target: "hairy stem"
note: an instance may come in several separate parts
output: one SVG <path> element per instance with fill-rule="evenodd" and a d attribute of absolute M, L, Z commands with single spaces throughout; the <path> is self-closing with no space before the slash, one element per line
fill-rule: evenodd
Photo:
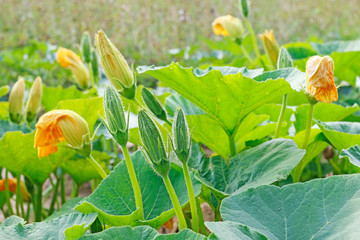
<path fill-rule="evenodd" d="M 186 162 L 183 165 L 183 170 L 187 188 L 188 193 L 189 197 L 191 211 L 192 223 L 192 227 L 193 231 L 198 233 L 199 231 L 199 220 L 198 216 L 196 203 L 194 191 L 190 176 L 189 171 L 189 169 Z"/>
<path fill-rule="evenodd" d="M 275 132 L 275 136 L 273 137 L 277 138 L 279 137 L 282 125 L 282 124 L 286 110 L 288 94 L 285 94 L 283 97 L 282 103 L 282 107 L 280 112 L 277 124 Z"/>
<path fill-rule="evenodd" d="M 90 155 L 89 158 L 88 158 L 91 164 L 97 171 L 102 178 L 103 179 L 105 179 L 107 176 L 106 172 L 104 170 L 99 164 L 93 157 L 90 153 Z"/>

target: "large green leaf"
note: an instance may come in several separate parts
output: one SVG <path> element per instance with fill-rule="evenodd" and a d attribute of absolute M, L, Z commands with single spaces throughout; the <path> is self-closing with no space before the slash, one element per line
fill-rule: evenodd
<path fill-rule="evenodd" d="M 351 175 L 335 176 L 323 179 L 318 179 L 307 182 L 287 185 L 281 188 L 274 186 L 263 186 L 253 189 L 231 196 L 223 201 L 220 209 L 222 217 L 225 221 L 233 221 L 247 226 L 251 229 L 264 235 L 269 239 L 357 239 L 359 235 L 360 213 L 359 205 L 360 203 L 360 173 Z"/>
<path fill-rule="evenodd" d="M 34 147 L 34 133 L 25 134 L 18 132 L 7 132 L 0 140 L 0 167 L 4 167 L 11 171 L 23 174 L 31 179 L 34 183 L 41 184 L 49 177 L 50 173 L 54 171 L 61 163 L 75 154 L 73 150 L 66 148 L 60 147 L 58 152 L 47 157 L 41 158 L 37 157 L 37 151 Z"/>
<path fill-rule="evenodd" d="M 65 160 L 61 166 L 73 179 L 78 185 L 80 185 L 92 179 L 99 178 L 100 178 L 100 176 L 96 169 L 89 163 L 89 160 L 79 155 L 76 155 L 66 161 Z M 108 153 L 96 151 L 92 150 L 92 155 L 97 162 L 101 165 L 103 169 L 107 169 L 106 164 L 112 157 L 107 154 Z"/>
<path fill-rule="evenodd" d="M 59 109 L 66 109 L 71 110 L 77 113 L 85 119 L 89 126 L 91 134 L 94 130 L 94 126 L 99 116 L 103 111 L 103 99 L 99 97 L 95 97 L 93 98 L 86 98 L 82 99 L 66 100 L 60 101 L 57 105 L 58 110 Z"/>
<path fill-rule="evenodd" d="M 340 158 L 347 157 L 352 164 L 360 168 L 360 149 L 359 145 L 355 145 L 355 146 L 350 147 L 341 151 L 339 157 Z"/>
<path fill-rule="evenodd" d="M 357 144 L 359 144 L 360 146 L 360 123 L 356 122 L 326 122 L 326 123 L 319 121 L 315 120 L 315 121 L 322 131 L 323 133 L 326 137 L 339 151 L 343 149 L 346 149 Z"/>
<path fill-rule="evenodd" d="M 293 60 L 307 58 L 310 56 L 316 55 L 317 53 L 312 47 L 310 43 L 299 42 L 295 42 L 293 43 L 289 43 L 285 45 L 285 46 L 289 52 Z"/>
<path fill-rule="evenodd" d="M 0 98 L 5 95 L 9 92 L 9 86 L 7 85 L 3 86 L 1 86 L 0 89 Z"/>
<path fill-rule="evenodd" d="M 24 221 L 14 221 L 11 225 L 5 226 L 0 226 L 0 239 L 13 239 L 15 240 L 26 239 L 46 240 L 51 239 L 57 240 L 58 239 L 77 239 L 85 233 L 93 221 L 96 219 L 97 215 L 96 213 L 90 214 L 85 215 L 80 213 L 74 213 L 70 214 L 66 214 L 50 220 L 46 220 L 42 222 L 38 222 L 24 225 Z M 75 227 L 78 231 L 70 231 Z"/>
<path fill-rule="evenodd" d="M 127 226 L 123 226 L 125 227 L 113 227 L 98 233 L 84 236 L 79 239 L 80 240 L 99 240 L 97 239 L 108 240 L 118 239 L 127 240 L 153 240 L 158 234 L 156 230 L 155 229 L 148 226 L 140 226 L 132 228 L 133 227 Z"/>
<path fill-rule="evenodd" d="M 351 40 L 347 41 L 333 41 L 322 43 L 311 43 L 311 45 L 316 51 L 322 55 L 329 55 L 333 53 L 334 52 L 340 52 L 338 53 L 347 52 L 353 52 L 360 51 L 360 40 Z"/>
<path fill-rule="evenodd" d="M 79 239 L 82 240 L 98 240 L 96 239 L 109 240 L 117 239 L 126 240 L 182 240 L 186 239 L 197 240 L 203 240 L 208 239 L 204 236 L 194 232 L 189 229 L 185 229 L 175 234 L 160 235 L 155 229 L 148 226 L 140 226 L 132 228 L 128 226 L 123 227 L 113 227 L 104 231 L 94 234 L 84 236 Z"/>
<path fill-rule="evenodd" d="M 267 238 L 263 235 L 257 232 L 250 229 L 246 226 L 244 226 L 235 222 L 226 221 L 224 222 L 207 222 L 205 223 L 206 225 L 209 229 L 215 235 L 216 239 L 221 240 L 230 240 L 228 239 L 235 240 L 266 240 Z"/>
<path fill-rule="evenodd" d="M 104 179 L 95 191 L 88 197 L 84 198 L 83 202 L 75 209 L 85 213 L 98 212 L 100 220 L 106 224 L 116 226 L 129 225 L 133 226 L 137 224 L 138 212 L 136 209 L 132 186 L 130 181 L 125 162 L 121 161 L 115 168 L 106 179 Z M 156 175 L 145 159 L 140 151 L 132 155 L 132 159 L 141 190 L 144 208 L 145 223 L 155 228 L 159 227 L 171 218 L 174 214 L 174 210 L 164 184 L 162 178 Z M 182 205 L 186 204 L 188 200 L 187 190 L 182 170 L 178 165 L 172 163 L 172 168 L 169 176 Z M 197 181 L 193 180 L 195 195 L 200 193 L 201 184 Z"/>
<path fill-rule="evenodd" d="M 42 106 L 44 107 L 46 111 L 50 111 L 56 107 L 59 101 L 67 99 L 77 99 L 82 98 L 95 97 L 97 96 L 97 92 L 95 88 L 93 88 L 87 92 L 83 92 L 79 90 L 74 86 L 67 88 L 63 88 L 60 86 L 56 88 L 55 87 L 51 87 L 43 86 Z"/>
<path fill-rule="evenodd" d="M 31 132 L 31 131 L 26 124 L 20 124 L 22 125 L 15 124 L 11 122 L 6 120 L 0 119 L 0 138 L 7 132 L 20 131 L 24 133 L 28 133 Z"/>
<path fill-rule="evenodd" d="M 291 88 L 285 79 L 270 80 L 259 82 L 244 76 L 240 72 L 237 74 L 223 75 L 221 71 L 213 69 L 199 76 L 196 71 L 191 68 L 182 68 L 179 64 L 173 63 L 165 67 L 138 67 L 139 72 L 148 74 L 158 79 L 163 82 L 196 105 L 215 119 L 228 134 L 232 134 L 237 126 L 245 116 L 258 107 L 291 91 Z"/>
<path fill-rule="evenodd" d="M 328 104 L 320 102 L 315 105 L 313 118 L 318 120 L 327 122 L 328 121 L 339 121 L 349 116 L 360 109 L 357 103 L 350 107 L 344 107 L 340 105 L 334 104 Z M 308 116 L 309 104 L 301 105 L 296 108 L 295 116 L 296 120 L 294 124 L 297 132 L 304 130 L 306 128 L 307 116 Z"/>
<path fill-rule="evenodd" d="M 272 183 L 279 180 L 286 179 L 294 167 L 298 164 L 305 154 L 305 150 L 298 149 L 296 145 L 292 140 L 286 139 L 274 139 L 258 146 L 240 153 L 230 159 L 228 165 L 224 159 L 219 156 L 211 157 L 210 161 L 202 160 L 196 165 L 192 163 L 191 166 L 198 171 L 197 177 L 202 183 L 206 185 L 220 198 L 255 187 Z"/>

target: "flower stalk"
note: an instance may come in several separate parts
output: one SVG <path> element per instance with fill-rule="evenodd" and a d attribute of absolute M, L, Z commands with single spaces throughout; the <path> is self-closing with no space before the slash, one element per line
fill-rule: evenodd
<path fill-rule="evenodd" d="M 315 103 L 310 103 L 310 107 L 309 108 L 307 121 L 305 133 L 303 142 L 302 147 L 302 149 L 306 149 L 308 142 L 311 131 L 312 124 L 313 118 L 314 109 Z"/>

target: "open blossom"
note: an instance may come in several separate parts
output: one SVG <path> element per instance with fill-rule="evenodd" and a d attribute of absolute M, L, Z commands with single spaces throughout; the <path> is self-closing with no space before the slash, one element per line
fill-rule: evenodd
<path fill-rule="evenodd" d="M 70 50 L 65 48 L 60 47 L 57 51 L 57 60 L 60 64 L 62 67 L 70 69 L 73 75 L 76 82 L 81 88 L 85 89 L 89 87 L 90 83 L 89 73 L 81 59 L 77 54 Z"/>
<path fill-rule="evenodd" d="M 21 181 L 20 182 L 20 190 L 23 201 L 29 201 L 31 196 L 26 187 L 25 183 Z M 13 179 L 8 179 L 8 183 L 9 191 L 10 191 L 15 194 L 16 193 L 17 179 L 15 178 L 11 178 Z M 1 179 L 0 182 L 0 191 L 5 191 L 5 179 Z"/>
<path fill-rule="evenodd" d="M 228 36 L 231 38 L 239 38 L 243 36 L 244 30 L 241 20 L 230 15 L 225 15 L 227 16 L 222 16 L 218 17 L 214 20 L 212 24 L 213 32 L 217 35 Z"/>
<path fill-rule="evenodd" d="M 90 154 L 91 150 L 90 135 L 89 128 L 85 120 L 81 116 L 74 112 L 69 110 L 52 110 L 41 117 L 36 125 L 36 130 L 34 147 L 38 148 L 38 157 L 45 157 L 49 155 L 58 151 L 58 143 L 65 141 L 68 143 L 68 146 L 78 151 L 85 156 Z"/>
<path fill-rule="evenodd" d="M 327 103 L 338 100 L 338 94 L 337 89 L 335 85 L 334 78 L 334 62 L 332 58 L 328 56 L 323 57 L 317 56 L 313 56 L 307 61 L 306 68 L 306 89 L 307 93 L 315 97 L 319 101 Z"/>

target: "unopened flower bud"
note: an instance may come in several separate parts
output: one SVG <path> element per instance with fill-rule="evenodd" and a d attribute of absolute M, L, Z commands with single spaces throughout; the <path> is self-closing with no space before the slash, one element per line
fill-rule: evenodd
<path fill-rule="evenodd" d="M 108 130 L 112 135 L 115 140 L 122 146 L 125 146 L 128 140 L 128 124 L 127 124 L 123 107 L 120 97 L 113 87 L 109 86 L 105 86 L 104 103 L 105 118 L 103 121 Z"/>
<path fill-rule="evenodd" d="M 70 50 L 65 48 L 60 47 L 57 52 L 57 60 L 60 64 L 62 67 L 70 69 L 72 73 L 75 80 L 75 82 L 79 87 L 83 89 L 87 89 L 90 85 L 90 81 L 88 69 L 85 66 L 81 59 L 77 54 Z"/>
<path fill-rule="evenodd" d="M 81 44 L 81 49 L 83 58 L 86 63 L 90 63 L 91 61 L 91 41 L 90 36 L 88 32 L 84 32 L 82 37 Z"/>
<path fill-rule="evenodd" d="M 306 91 L 311 97 L 315 97 L 317 101 L 321 101 L 326 103 L 330 103 L 338 100 L 338 95 L 337 88 L 334 81 L 334 62 L 332 58 L 328 56 L 323 57 L 317 56 L 313 56 L 307 61 L 306 68 Z"/>
<path fill-rule="evenodd" d="M 240 2 L 240 8 L 245 18 L 247 18 L 249 14 L 250 6 L 249 0 L 239 0 Z"/>
<path fill-rule="evenodd" d="M 115 47 L 102 30 L 100 30 L 96 36 L 96 44 L 98 55 L 100 59 L 101 64 L 107 77 L 115 88 L 117 90 L 125 97 L 132 99 L 135 95 L 135 82 L 133 73 L 128 64 L 123 56 L 116 47 Z"/>
<path fill-rule="evenodd" d="M 170 170 L 170 162 L 167 155 L 166 150 L 164 146 L 164 143 L 159 130 L 149 115 L 143 110 L 141 110 L 138 115 L 138 122 L 140 135 L 143 143 L 144 150 L 144 154 L 150 161 L 152 166 L 157 173 L 162 177 L 167 176 Z"/>
<path fill-rule="evenodd" d="M 242 23 L 241 20 L 230 15 L 226 15 L 226 16 L 217 17 L 213 22 L 212 24 L 213 32 L 217 35 L 227 36 L 233 39 L 237 39 L 237 38 L 241 39 L 244 33 L 244 28 Z"/>
<path fill-rule="evenodd" d="M 25 90 L 25 83 L 23 78 L 19 77 L 18 81 L 15 83 L 11 91 L 9 98 L 9 110 L 10 120 L 18 124 L 21 120 L 23 112 L 23 102 Z"/>
<path fill-rule="evenodd" d="M 161 104 L 151 92 L 144 87 L 142 90 L 142 98 L 144 102 L 150 111 L 158 118 L 164 121 L 168 120 L 167 119 L 167 116 L 165 111 L 162 105 Z"/>
<path fill-rule="evenodd" d="M 277 65 L 277 61 L 279 53 L 279 47 L 275 38 L 273 30 L 269 30 L 271 31 L 266 30 L 263 34 L 260 35 L 260 38 L 263 44 L 267 54 L 273 65 L 275 68 Z"/>
<path fill-rule="evenodd" d="M 35 142 L 34 147 L 38 148 L 38 157 L 45 157 L 58 151 L 57 145 L 61 142 L 66 141 L 69 147 L 77 151 L 84 156 L 88 157 L 91 151 L 90 132 L 87 122 L 78 114 L 70 110 L 53 110 L 48 112 L 41 117 L 36 125 Z"/>
<path fill-rule="evenodd" d="M 26 119 L 29 123 L 32 122 L 38 112 L 41 103 L 42 93 L 42 81 L 40 77 L 37 77 L 34 82 L 32 86 L 30 91 L 29 96 L 26 107 Z"/>
<path fill-rule="evenodd" d="M 284 68 L 288 68 L 293 67 L 293 61 L 291 56 L 287 50 L 286 48 L 282 47 L 281 46 L 277 62 L 277 68 L 279 69 Z"/>
<path fill-rule="evenodd" d="M 178 158 L 181 162 L 185 164 L 188 161 L 190 153 L 191 143 L 191 139 L 187 122 L 184 114 L 181 108 L 179 108 L 176 112 L 173 123 L 172 128 L 173 141 L 174 145 L 174 150 Z"/>
<path fill-rule="evenodd" d="M 93 49 L 91 52 L 92 55 L 91 60 L 91 65 L 93 73 L 94 76 L 98 77 L 99 75 L 99 70 L 97 56 L 96 51 Z"/>

